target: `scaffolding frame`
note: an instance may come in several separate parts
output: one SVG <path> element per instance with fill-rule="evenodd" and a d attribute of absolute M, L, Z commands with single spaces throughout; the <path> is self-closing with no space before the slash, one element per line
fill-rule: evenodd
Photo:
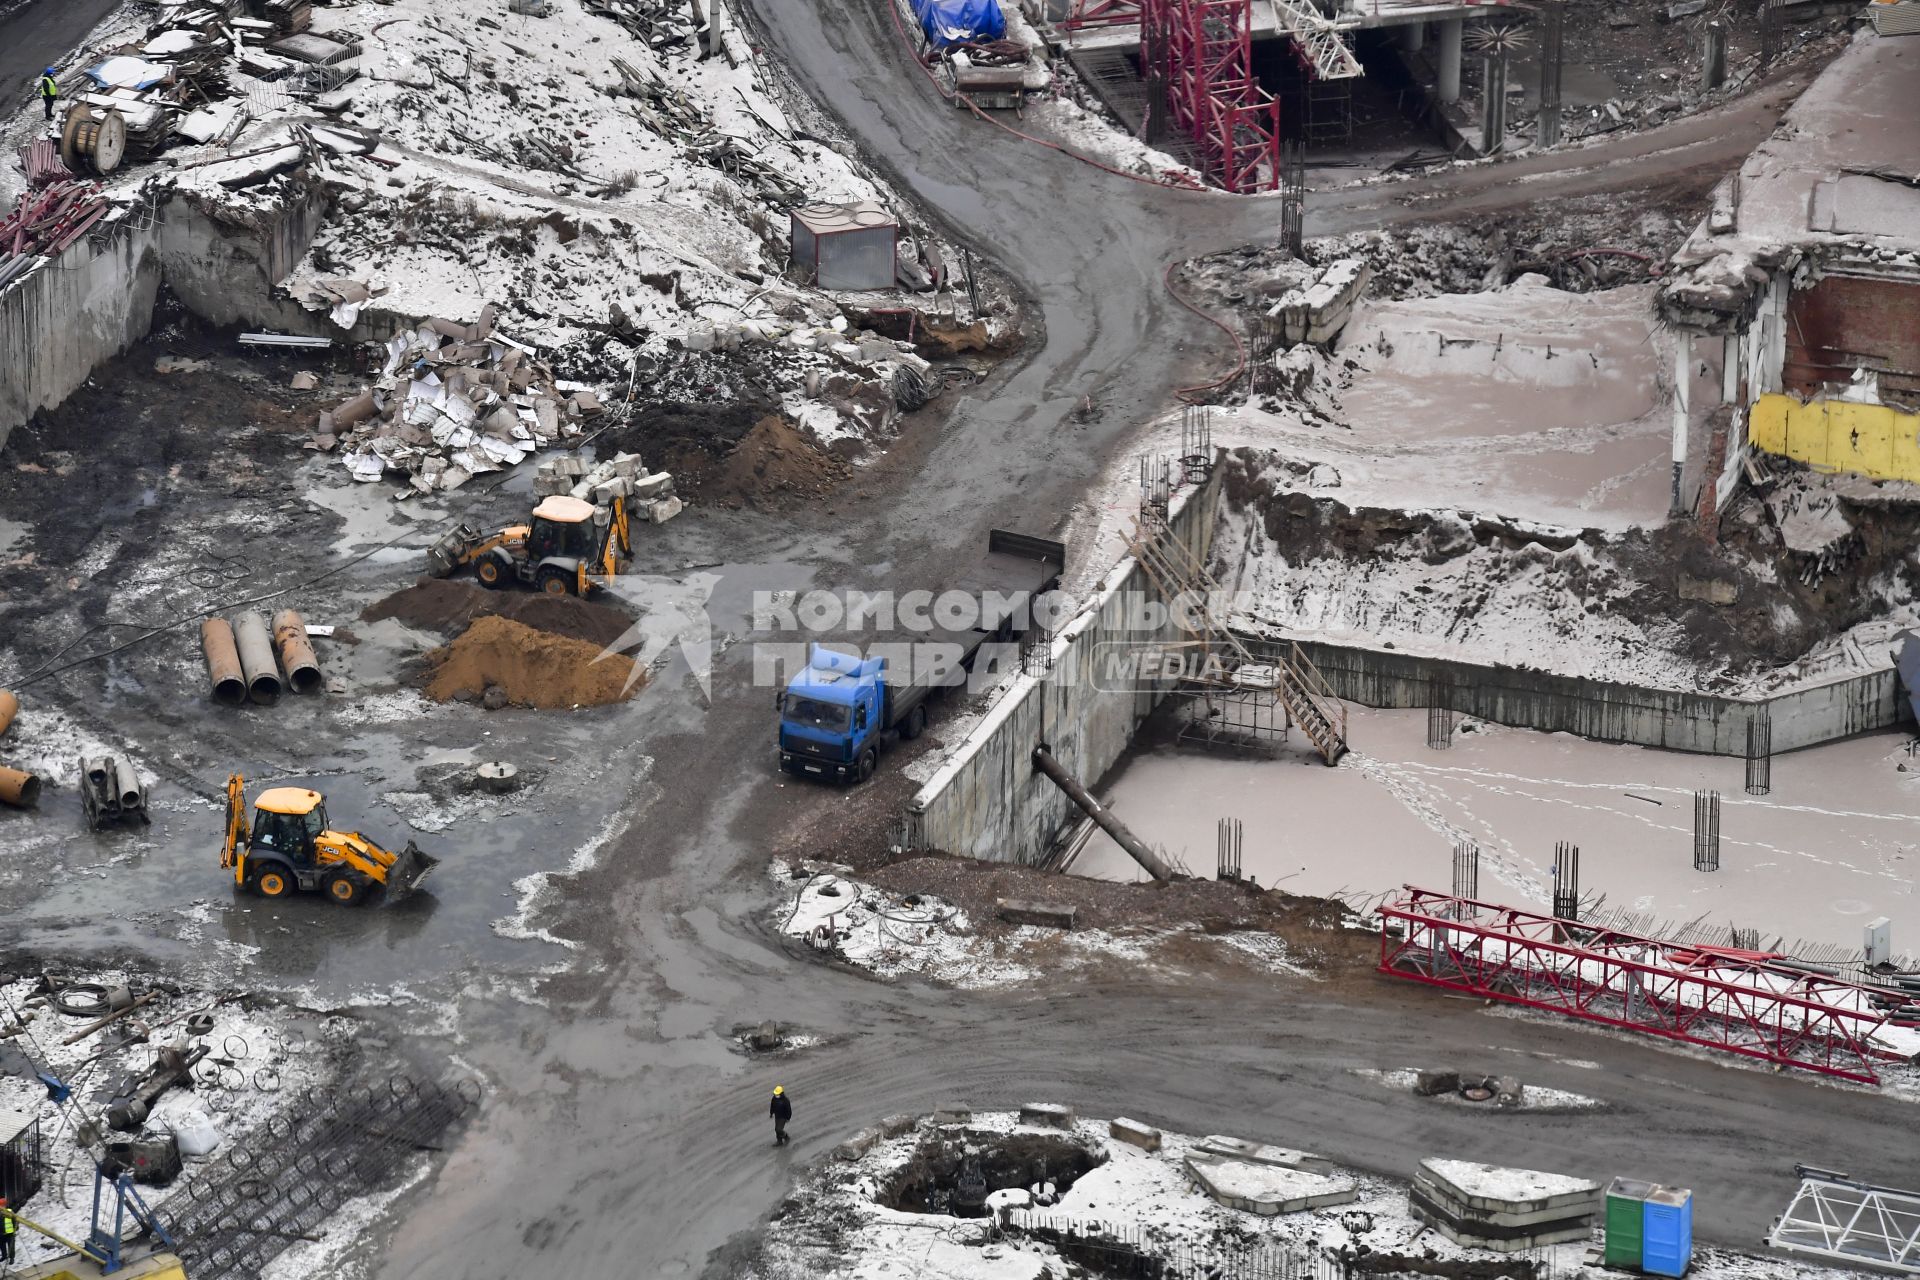
<path fill-rule="evenodd" d="M 1236 193 L 1277 190 L 1281 180 L 1279 103 L 1258 84 L 1252 72 L 1252 0 L 1142 0 L 1139 17 L 1143 71 L 1165 85 L 1168 124 L 1197 142 L 1205 171 L 1223 189 Z"/>
<path fill-rule="evenodd" d="M 1069 14 L 1056 25 L 1068 32 L 1138 24 L 1141 20 L 1141 0 L 1073 0 Z"/>
<path fill-rule="evenodd" d="M 1819 973 L 1787 967 L 1769 953 L 1665 942 L 1447 893 L 1406 886 L 1401 897 L 1381 906 L 1381 973 L 1862 1083 L 1879 1084 L 1875 1062 L 1901 1061 L 1901 1054 L 1874 1043 L 1873 1036 L 1889 1021 L 1888 993 Z"/>

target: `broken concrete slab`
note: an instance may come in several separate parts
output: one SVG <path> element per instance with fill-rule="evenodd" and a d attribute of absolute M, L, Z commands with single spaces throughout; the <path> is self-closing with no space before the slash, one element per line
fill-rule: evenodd
<path fill-rule="evenodd" d="M 897 1113 L 881 1119 L 878 1126 L 885 1138 L 895 1138 L 912 1131 L 917 1123 L 917 1117 L 907 1113 Z"/>
<path fill-rule="evenodd" d="M 1195 1149 L 1183 1159 L 1184 1168 L 1205 1193 L 1221 1205 L 1262 1216 L 1273 1216 L 1352 1202 L 1358 1198 L 1358 1187 L 1348 1179 L 1229 1158 Z"/>
<path fill-rule="evenodd" d="M 834 1154 L 840 1160 L 850 1162 L 858 1160 L 868 1152 L 882 1138 L 882 1130 L 875 1125 L 860 1130 L 835 1147 Z"/>
<path fill-rule="evenodd" d="M 1462 1161 L 1423 1159 L 1409 1191 L 1409 1207 L 1417 1219 L 1427 1223 L 1457 1243 L 1503 1252 L 1516 1252 L 1587 1237 L 1602 1203 L 1599 1183 L 1566 1175 Z"/>
<path fill-rule="evenodd" d="M 1109 1122 L 1109 1137 L 1149 1152 L 1161 1150 L 1163 1136 L 1159 1130 L 1125 1117 L 1116 1117 Z"/>
<path fill-rule="evenodd" d="M 963 1104 L 949 1103 L 936 1108 L 932 1117 L 936 1125 L 963 1125 L 971 1122 L 973 1114 L 971 1108 Z"/>
<path fill-rule="evenodd" d="M 1075 1116 L 1072 1108 L 1062 1104 L 1040 1103 L 1022 1103 L 1019 1109 L 1020 1124 L 1030 1126 L 1069 1129 L 1073 1127 Z"/>
<path fill-rule="evenodd" d="M 1209 1135 L 1195 1145 L 1195 1150 L 1207 1154 L 1245 1162 L 1307 1172 L 1330 1173 L 1334 1168 L 1333 1162 L 1319 1155 L 1223 1135 Z"/>
<path fill-rule="evenodd" d="M 996 899 L 996 910 L 1000 919 L 1012 924 L 1056 928 L 1069 931 L 1074 929 L 1078 910 L 1070 905 L 1058 905 L 1026 900 Z"/>

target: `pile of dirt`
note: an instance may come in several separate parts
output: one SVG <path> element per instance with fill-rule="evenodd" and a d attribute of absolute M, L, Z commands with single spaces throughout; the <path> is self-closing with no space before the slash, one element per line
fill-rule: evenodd
<path fill-rule="evenodd" d="M 437 701 L 480 699 L 486 706 L 516 705 L 552 710 L 623 702 L 645 682 L 630 659 L 621 655 L 602 656 L 604 647 L 587 641 L 540 630 L 500 616 L 480 616 L 449 647 L 433 652 L 425 692 Z"/>
<path fill-rule="evenodd" d="M 617 642 L 635 620 L 618 609 L 574 597 L 515 591 L 490 591 L 470 581 L 425 578 L 368 606 L 360 616 L 368 622 L 394 618 L 408 625 L 455 636 L 480 617 L 500 617 L 534 629 L 606 647 Z"/>
<path fill-rule="evenodd" d="M 796 498 L 822 498 L 853 473 L 850 465 L 819 450 L 783 418 L 770 414 L 760 419 L 738 444 L 701 478 L 701 493 L 710 498 L 738 498 L 760 505 Z"/>

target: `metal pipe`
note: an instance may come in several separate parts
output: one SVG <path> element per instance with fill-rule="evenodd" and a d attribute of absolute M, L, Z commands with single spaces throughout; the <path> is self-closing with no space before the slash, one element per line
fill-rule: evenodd
<path fill-rule="evenodd" d="M 296 694 L 320 693 L 325 682 L 315 653 L 307 636 L 304 620 L 298 612 L 287 608 L 274 615 L 272 623 L 275 645 L 290 686 Z"/>
<path fill-rule="evenodd" d="M 1036 746 L 1032 756 L 1035 766 L 1052 781 L 1090 818 L 1106 832 L 1157 881 L 1170 881 L 1177 878 L 1176 874 L 1162 859 L 1103 806 L 1054 758 L 1045 746 Z"/>
<path fill-rule="evenodd" d="M 16 716 L 19 704 L 16 696 L 6 690 L 0 690 L 0 734 L 4 734 Z"/>
<path fill-rule="evenodd" d="M 110 814 L 119 807 L 120 790 L 114 777 L 114 762 L 112 756 L 83 757 L 82 766 L 91 795 L 101 798 Z"/>
<path fill-rule="evenodd" d="M 232 626 L 224 618 L 210 617 L 202 622 L 202 642 L 214 701 L 234 707 L 242 704 L 247 700 L 247 687 Z"/>
<path fill-rule="evenodd" d="M 18 807 L 29 808 L 37 805 L 41 784 L 38 777 L 27 772 L 0 766 L 0 802 Z"/>
<path fill-rule="evenodd" d="M 252 701 L 262 705 L 272 705 L 277 702 L 283 688 L 276 662 L 266 619 L 261 613 L 248 611 L 234 618 L 233 631 L 239 658 Z"/>

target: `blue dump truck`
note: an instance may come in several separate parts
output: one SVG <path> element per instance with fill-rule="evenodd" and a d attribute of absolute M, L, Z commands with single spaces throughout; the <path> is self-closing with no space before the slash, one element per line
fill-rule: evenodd
<path fill-rule="evenodd" d="M 938 597 L 949 607 L 918 611 L 927 627 L 898 629 L 853 643 L 811 644 L 806 667 L 792 678 L 778 700 L 780 766 L 789 773 L 853 784 L 873 775 L 883 743 L 917 738 L 927 725 L 930 699 L 947 689 L 965 684 L 983 644 L 1016 641 L 1034 620 L 1029 601 L 1055 589 L 1065 563 L 1065 549 L 1062 543 L 1005 530 L 991 531 L 986 556 Z M 968 623 L 960 628 L 938 626 L 942 613 Z"/>

